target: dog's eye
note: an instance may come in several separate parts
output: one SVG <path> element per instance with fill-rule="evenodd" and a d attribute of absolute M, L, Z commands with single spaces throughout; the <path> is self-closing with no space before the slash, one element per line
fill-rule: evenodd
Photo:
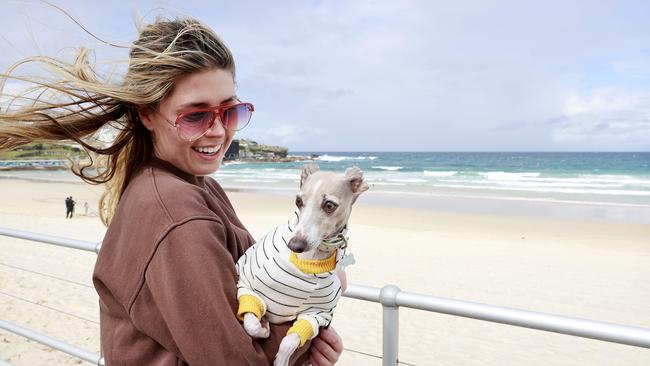
<path fill-rule="evenodd" d="M 327 213 L 330 214 L 336 210 L 338 206 L 337 204 L 331 201 L 325 201 L 322 206 L 323 210 Z"/>
<path fill-rule="evenodd" d="M 301 197 L 297 195 L 295 203 L 298 208 L 301 208 L 303 206 L 303 202 Z"/>

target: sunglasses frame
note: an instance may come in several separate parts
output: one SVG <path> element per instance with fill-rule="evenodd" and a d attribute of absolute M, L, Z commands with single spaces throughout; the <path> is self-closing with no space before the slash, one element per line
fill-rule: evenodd
<path fill-rule="evenodd" d="M 176 128 L 179 138 L 188 141 L 195 141 L 204 136 L 208 131 L 214 127 L 217 119 L 219 119 L 219 123 L 226 129 L 233 131 L 240 131 L 250 124 L 250 120 L 241 128 L 237 129 L 227 128 L 223 123 L 222 118 L 223 114 L 226 110 L 240 106 L 246 106 L 251 114 L 251 119 L 254 111 L 254 107 L 252 103 L 246 102 L 242 102 L 238 100 L 238 103 L 213 107 L 199 108 L 180 113 L 176 118 L 174 122 L 172 122 L 164 118 L 169 124 Z M 190 139 L 184 138 L 181 134 L 181 130 L 179 121 L 188 114 L 197 113 L 200 112 L 214 112 L 215 116 L 206 129 L 206 130 L 197 137 Z"/>

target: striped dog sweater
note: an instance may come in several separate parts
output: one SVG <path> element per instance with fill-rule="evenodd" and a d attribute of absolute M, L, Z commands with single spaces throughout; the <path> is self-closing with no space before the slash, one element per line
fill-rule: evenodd
<path fill-rule="evenodd" d="M 239 301 L 238 317 L 242 320 L 244 313 L 250 312 L 255 314 L 260 320 L 263 315 L 272 323 L 281 323 L 298 319 L 288 333 L 298 333 L 301 340 L 301 346 L 316 335 L 319 327 L 328 326 L 332 319 L 334 309 L 341 294 L 341 283 L 335 272 L 344 262 L 339 263 L 345 256 L 345 250 L 338 248 L 329 258 L 322 260 L 300 260 L 288 247 L 288 243 L 291 238 L 299 215 L 295 211 L 292 217 L 287 223 L 277 227 L 248 249 L 238 261 L 236 267 L 239 276 L 237 297 Z"/>

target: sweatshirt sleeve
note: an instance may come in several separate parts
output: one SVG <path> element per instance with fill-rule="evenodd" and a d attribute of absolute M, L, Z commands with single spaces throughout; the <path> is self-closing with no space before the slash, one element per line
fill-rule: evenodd
<path fill-rule="evenodd" d="M 134 302 L 130 312 L 134 323 L 156 338 L 155 334 L 167 334 L 173 340 L 171 344 L 180 357 L 192 366 L 235 365 L 260 365 L 272 363 L 282 338 L 290 325 L 272 325 L 270 338 L 261 340 L 254 340 L 245 331 L 236 317 L 237 301 L 237 277 L 232 257 L 226 248 L 226 235 L 223 225 L 217 221 L 204 219 L 189 221 L 173 229 L 159 245 L 146 270 L 144 286 L 149 293 L 137 295 L 148 300 Z M 159 312 L 163 321 L 158 324 L 145 320 L 150 316 L 143 316 L 139 320 L 137 314 L 145 314 L 152 305 Z M 293 360 L 300 357 L 303 362 L 309 356 L 304 347 L 295 352 Z"/>

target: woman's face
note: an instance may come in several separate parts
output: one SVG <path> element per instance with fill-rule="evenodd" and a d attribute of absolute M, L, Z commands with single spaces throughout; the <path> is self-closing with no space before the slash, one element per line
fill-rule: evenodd
<path fill-rule="evenodd" d="M 214 172 L 219 169 L 224 155 L 228 148 L 234 136 L 234 131 L 225 130 L 219 120 L 215 121 L 214 126 L 200 138 L 190 142 L 179 137 L 176 127 L 172 125 L 179 114 L 195 109 L 236 103 L 234 79 L 230 71 L 219 69 L 210 69 L 189 75 L 179 80 L 174 86 L 173 92 L 159 104 L 158 111 L 150 113 L 139 112 L 145 127 L 152 132 L 155 156 L 172 164 L 177 168 L 192 175 L 206 175 Z M 199 152 L 205 148 L 218 149 L 216 154 Z"/>

